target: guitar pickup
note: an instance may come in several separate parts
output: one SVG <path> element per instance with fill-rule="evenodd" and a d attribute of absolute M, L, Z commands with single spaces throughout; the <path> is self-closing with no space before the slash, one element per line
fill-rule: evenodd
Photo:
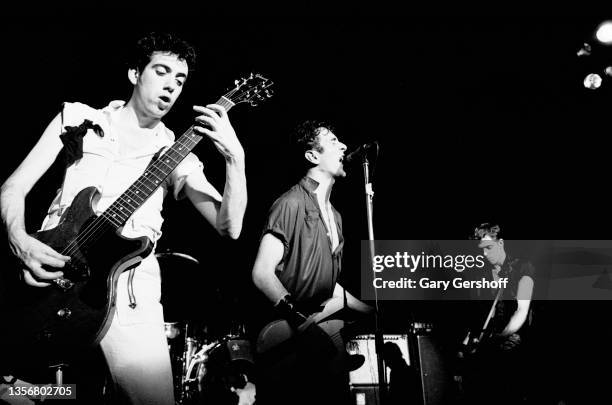
<path fill-rule="evenodd" d="M 66 291 L 73 287 L 74 283 L 70 280 L 66 278 L 62 277 L 55 279 L 52 281 L 59 287 L 63 290 Z"/>
<path fill-rule="evenodd" d="M 66 278 L 61 278 L 67 281 L 83 281 L 88 280 L 91 276 L 91 274 L 89 266 L 81 261 L 77 260 L 72 260 L 66 264 L 63 270 Z"/>

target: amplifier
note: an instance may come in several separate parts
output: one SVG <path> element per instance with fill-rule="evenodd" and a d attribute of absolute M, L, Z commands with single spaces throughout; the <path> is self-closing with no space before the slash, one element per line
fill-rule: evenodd
<path fill-rule="evenodd" d="M 378 374 L 377 357 L 375 345 L 375 335 L 371 334 L 359 335 L 355 337 L 347 342 L 347 351 L 351 354 L 362 354 L 365 358 L 365 363 L 358 369 L 350 372 L 350 381 L 351 385 L 367 385 L 378 384 Z M 383 334 L 383 343 L 391 342 L 398 346 L 399 350 L 407 364 L 410 365 L 409 349 L 408 342 L 408 335 L 404 334 Z M 386 380 L 389 381 L 389 373 L 391 371 L 387 368 L 387 373 Z"/>
<path fill-rule="evenodd" d="M 412 330 L 410 334 L 382 335 L 386 350 L 392 348 L 391 354 L 397 359 L 401 356 L 409 368 L 407 376 L 403 376 L 399 386 L 405 388 L 405 399 L 402 403 L 412 404 L 417 403 L 424 405 L 439 405 L 454 403 L 455 393 L 452 373 L 449 367 L 448 349 L 440 338 L 425 333 L 433 328 L 430 324 L 424 324 Z M 351 391 L 357 405 L 378 404 L 378 369 L 374 334 L 368 335 L 359 335 L 347 342 L 347 351 L 351 354 L 362 354 L 365 358 L 365 362 L 360 368 L 350 373 L 350 379 Z M 386 366 L 386 382 L 391 381 L 390 368 Z M 389 342 L 395 346 L 390 348 Z"/>
<path fill-rule="evenodd" d="M 454 384 L 452 372 L 450 366 L 449 348 L 445 346 L 441 339 L 434 336 L 418 335 L 416 338 L 416 345 L 418 361 L 417 366 L 420 373 L 422 401 L 423 405 L 441 405 L 451 403 L 456 403 L 454 396 Z"/>

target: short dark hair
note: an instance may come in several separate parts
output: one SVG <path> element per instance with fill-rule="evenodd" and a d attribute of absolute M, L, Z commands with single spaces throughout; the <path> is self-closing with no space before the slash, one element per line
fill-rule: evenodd
<path fill-rule="evenodd" d="M 190 71 L 194 71 L 196 60 L 196 51 L 190 44 L 171 33 L 159 32 L 151 32 L 137 41 L 129 55 L 127 63 L 129 68 L 135 68 L 141 72 L 151 60 L 151 56 L 156 52 L 176 54 L 178 58 L 186 61 Z"/>
<path fill-rule="evenodd" d="M 320 129 L 323 128 L 333 132 L 333 128 L 329 122 L 318 120 L 306 120 L 297 125 L 294 130 L 292 136 L 293 143 L 303 152 L 313 149 L 321 152 L 321 148 L 317 138 L 320 133 Z"/>
<path fill-rule="evenodd" d="M 488 236 L 494 240 L 502 239 L 501 236 L 501 229 L 498 224 L 490 223 L 486 222 L 481 224 L 475 228 L 473 238 L 474 239 L 480 240 L 486 236 Z"/>
<path fill-rule="evenodd" d="M 334 130 L 329 122 L 320 120 L 306 120 L 297 125 L 294 129 L 291 136 L 292 146 L 295 156 L 299 156 L 303 157 L 304 153 L 309 150 L 313 150 L 321 152 L 322 148 L 318 139 L 322 127 L 333 132 Z M 309 169 L 313 165 L 305 159 L 298 160 L 302 163 L 302 169 Z"/>

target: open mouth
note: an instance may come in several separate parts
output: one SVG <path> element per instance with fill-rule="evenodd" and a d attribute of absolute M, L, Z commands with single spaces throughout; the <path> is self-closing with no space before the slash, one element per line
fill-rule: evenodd
<path fill-rule="evenodd" d="M 165 103 L 169 103 L 170 101 L 170 97 L 166 96 L 160 96 L 159 99 Z"/>

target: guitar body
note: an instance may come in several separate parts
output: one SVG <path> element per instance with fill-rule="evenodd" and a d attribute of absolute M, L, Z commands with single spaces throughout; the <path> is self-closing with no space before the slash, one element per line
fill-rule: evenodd
<path fill-rule="evenodd" d="M 492 334 L 493 333 L 489 330 L 483 331 L 477 336 L 472 336 L 472 332 L 468 332 L 468 333 L 458 352 L 459 358 L 463 359 L 467 359 L 475 357 L 482 347 L 485 346 L 490 339 Z"/>
<path fill-rule="evenodd" d="M 257 344 L 257 349 L 258 353 L 265 353 L 294 338 L 298 333 L 289 324 L 285 319 L 276 320 L 266 325 L 259 334 Z M 333 319 L 316 324 L 331 337 L 336 348 L 344 350 L 344 343 L 340 333 L 344 327 L 345 322 L 338 319 Z"/>
<path fill-rule="evenodd" d="M 336 348 L 341 352 L 345 351 L 344 343 L 341 332 L 345 325 L 344 321 L 333 316 L 344 307 L 342 298 L 332 298 L 325 302 L 322 311 L 311 315 L 308 320 L 295 331 L 286 320 L 282 319 L 271 322 L 262 329 L 258 337 L 257 344 L 257 352 L 263 354 L 273 349 L 290 340 L 313 323 L 316 323 L 332 340 Z"/>
<path fill-rule="evenodd" d="M 332 298 L 324 303 L 323 311 L 311 315 L 305 322 L 296 329 L 292 328 L 285 319 L 276 320 L 266 325 L 260 332 L 256 345 L 262 372 L 260 376 L 268 387 L 279 386 L 281 391 L 291 387 L 286 394 L 290 395 L 294 388 L 293 384 L 298 380 L 319 381 L 315 384 L 331 384 L 327 387 L 333 391 L 337 388 L 348 382 L 348 372 L 354 369 L 355 361 L 346 350 L 345 337 L 353 331 L 347 331 L 354 322 L 353 313 L 344 306 L 343 298 Z M 313 330 L 312 325 L 317 325 L 322 331 Z M 327 338 L 331 339 L 332 345 Z"/>
<path fill-rule="evenodd" d="M 18 287 L 17 300 L 3 319 L 12 327 L 7 337 L 11 351 L 19 356 L 11 368 L 15 375 L 29 374 L 30 379 L 36 380 L 36 376 L 30 373 L 46 369 L 51 363 L 68 362 L 82 350 L 99 342 L 106 332 L 112 319 L 115 302 L 118 276 L 124 271 L 135 266 L 152 251 L 152 243 L 145 237 L 130 239 L 123 237 L 116 231 L 102 232 L 99 239 L 85 245 L 72 243 L 96 218 L 92 207 L 98 195 L 96 187 L 89 187 L 78 193 L 72 204 L 64 214 L 58 226 L 50 230 L 38 232 L 35 237 L 60 252 L 64 252 L 73 259 L 62 269 L 65 278 L 73 282 L 70 288 L 62 288 L 55 284 L 45 287 L 31 287 L 22 282 Z M 52 272 L 58 269 L 48 268 Z M 87 240 L 81 235 L 80 240 Z"/>

